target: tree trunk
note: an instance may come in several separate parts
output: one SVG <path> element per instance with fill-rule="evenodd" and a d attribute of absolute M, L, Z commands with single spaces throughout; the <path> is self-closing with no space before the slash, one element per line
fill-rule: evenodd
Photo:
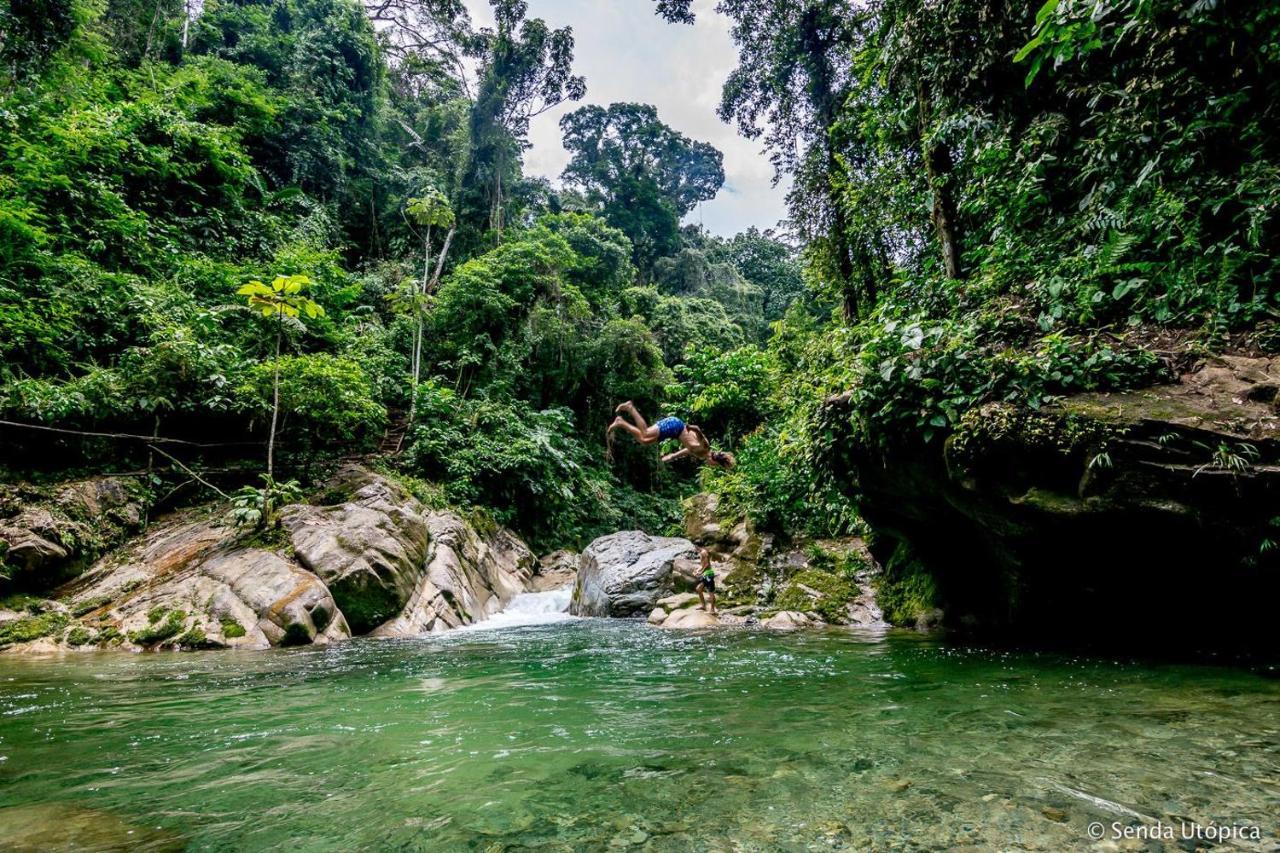
<path fill-rule="evenodd" d="M 842 316 L 847 321 L 853 321 L 858 315 L 860 301 L 848 236 L 848 222 L 841 200 L 833 190 L 829 190 L 829 201 L 833 214 L 833 247 L 837 257 L 837 271 L 841 281 L 842 301 Z M 834 163 L 834 158 L 829 151 L 828 160 Z"/>
<path fill-rule="evenodd" d="M 424 332 L 424 319 L 422 301 L 430 286 L 431 279 L 430 227 L 428 224 L 424 237 L 424 258 L 422 280 L 413 293 L 412 304 L 415 320 L 415 328 L 411 366 L 411 399 L 407 422 L 407 427 L 413 424 L 416 411 L 416 396 L 421 374 L 421 355 Z"/>
<path fill-rule="evenodd" d="M 492 201 L 490 223 L 496 234 L 497 243 L 501 244 L 502 240 L 503 220 L 503 194 L 501 169 L 502 165 L 500 159 L 498 169 L 495 179 L 494 193 Z"/>
<path fill-rule="evenodd" d="M 945 145 L 929 141 L 929 106 L 925 84 L 921 80 L 917 85 L 917 101 L 919 120 L 918 130 L 923 162 L 932 197 L 931 218 L 939 243 L 945 272 L 948 278 L 958 280 L 963 278 L 960 262 L 960 248 L 955 201 L 948 181 L 954 165 L 949 149 Z"/>
<path fill-rule="evenodd" d="M 823 130 L 820 143 L 827 178 L 821 190 L 831 214 L 831 246 L 836 258 L 836 268 L 842 295 L 842 313 L 846 321 L 851 321 L 859 315 L 861 296 L 855 274 L 856 270 L 848 230 L 848 220 L 840 197 L 834 186 L 834 178 L 839 172 L 840 168 L 829 133 L 836 121 L 838 105 L 829 53 L 832 46 L 815 8 L 811 8 L 802 18 L 801 25 L 806 69 L 809 76 L 809 93 L 816 116 Z M 868 296 L 873 292 L 873 278 L 866 281 Z"/>
<path fill-rule="evenodd" d="M 453 238 L 456 232 L 456 219 L 455 225 L 451 226 L 447 234 L 440 253 L 437 256 L 437 263 L 429 284 L 427 292 L 432 294 L 438 285 L 442 274 L 444 264 Z"/>
<path fill-rule="evenodd" d="M 272 416 L 269 435 L 267 458 L 267 476 L 269 481 L 273 481 L 274 448 L 279 409 L 279 363 L 283 334 L 282 313 L 277 312 L 277 335 L 273 368 L 273 393 Z"/>

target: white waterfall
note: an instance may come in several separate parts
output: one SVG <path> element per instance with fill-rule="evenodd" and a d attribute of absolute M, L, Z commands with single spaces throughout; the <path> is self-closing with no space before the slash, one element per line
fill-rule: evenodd
<path fill-rule="evenodd" d="M 460 627 L 454 631 L 490 630 L 555 623 L 579 618 L 569 614 L 568 609 L 572 592 L 572 585 L 544 592 L 528 592 L 517 595 L 510 601 L 505 609 L 476 624 Z"/>

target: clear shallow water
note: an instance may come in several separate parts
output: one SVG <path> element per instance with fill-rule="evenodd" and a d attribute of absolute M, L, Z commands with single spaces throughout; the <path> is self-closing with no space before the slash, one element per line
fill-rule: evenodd
<path fill-rule="evenodd" d="M 1206 823 L 1252 823 L 1263 832 L 1259 850 L 1274 847 L 1280 827 L 1280 683 L 1247 672 L 1193 667 L 1155 667 L 951 648 L 918 635 L 792 634 L 723 631 L 700 635 L 658 631 L 630 621 L 578 620 L 409 641 L 357 641 L 329 648 L 250 653 L 124 655 L 104 653 L 0 662 L 0 849 L 20 838 L 42 846 L 72 833 L 99 845 L 126 837 L 130 846 L 206 850 L 475 849 L 930 850 L 951 847 L 1054 850 L 1088 849 L 1087 823 L 1186 818 Z"/>

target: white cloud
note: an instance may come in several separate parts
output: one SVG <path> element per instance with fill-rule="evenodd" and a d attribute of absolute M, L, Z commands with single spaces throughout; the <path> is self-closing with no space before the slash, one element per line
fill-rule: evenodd
<path fill-rule="evenodd" d="M 693 139 L 709 142 L 723 152 L 726 182 L 719 194 L 686 217 L 686 221 L 701 222 L 712 232 L 727 236 L 751 226 L 772 227 L 784 216 L 784 186 L 772 187 L 772 167 L 756 142 L 743 138 L 715 115 L 722 85 L 737 63 L 737 53 L 729 34 L 729 21 L 712 11 L 716 0 L 695 0 L 696 25 L 669 24 L 655 14 L 654 0 L 529 0 L 529 16 L 544 18 L 551 27 L 572 26 L 575 38 L 575 72 L 586 76 L 588 90 L 583 102 L 564 104 L 534 119 L 530 132 L 531 149 L 525 155 L 525 171 L 557 181 L 570 156 L 560 144 L 559 118 L 584 103 L 607 104 L 626 101 L 654 104 L 662 121 Z M 487 0 L 466 0 L 476 25 L 491 26 L 493 19 Z"/>

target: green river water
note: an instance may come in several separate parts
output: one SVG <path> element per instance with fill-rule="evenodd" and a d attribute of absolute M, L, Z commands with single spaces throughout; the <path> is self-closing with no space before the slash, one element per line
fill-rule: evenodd
<path fill-rule="evenodd" d="M 663 632 L 633 621 L 580 620 L 405 641 L 359 640 L 337 646 L 253 653 L 85 654 L 0 661 L 0 849 L 44 849 L 73 841 L 91 848 L 226 850 L 778 850 L 1091 849 L 1087 826 L 1178 821 L 1254 827 L 1262 840 L 1236 839 L 1231 845 L 1274 850 L 1280 830 L 1280 681 L 1247 670 L 1159 666 L 960 648 L 914 633 Z M 1190 842 L 1103 841 L 1101 849 L 1176 849 Z"/>

